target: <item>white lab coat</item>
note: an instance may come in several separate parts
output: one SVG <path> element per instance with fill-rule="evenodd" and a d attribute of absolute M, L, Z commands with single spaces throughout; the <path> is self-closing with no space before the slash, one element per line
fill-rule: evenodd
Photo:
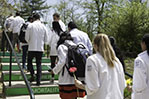
<path fill-rule="evenodd" d="M 48 32 L 45 26 L 44 27 L 44 23 L 43 25 L 40 20 L 38 20 L 34 21 L 34 22 L 29 24 L 26 31 L 25 35 L 25 39 L 28 43 L 29 46 L 28 51 L 36 51 L 43 52 L 44 50 L 44 43 L 48 42 Z"/>
<path fill-rule="evenodd" d="M 123 93 L 126 86 L 124 73 L 122 65 L 117 57 L 117 61 L 119 62 L 114 62 L 114 66 L 113 68 L 109 66 L 102 56 L 98 53 L 91 56 L 87 59 L 86 67 L 85 78 L 86 85 L 85 86 L 87 93 L 87 99 L 123 99 Z"/>
<path fill-rule="evenodd" d="M 136 59 L 135 58 L 134 67 L 133 81 L 133 85 L 132 87 L 133 91 L 132 95 L 132 99 L 149 99 L 149 54 L 148 56 L 147 51 L 143 51 L 145 52 L 140 53 Z"/>
<path fill-rule="evenodd" d="M 62 30 L 65 31 L 66 31 L 66 27 L 64 23 L 60 20 L 58 21 L 60 25 Z"/>
<path fill-rule="evenodd" d="M 57 49 L 56 46 L 57 48 L 57 43 L 59 39 L 59 37 L 57 33 L 54 32 L 56 31 L 52 31 L 50 37 L 52 38 L 49 40 L 50 52 L 50 56 L 57 56 Z"/>
<path fill-rule="evenodd" d="M 5 20 L 4 27 L 6 31 L 9 31 L 10 29 L 10 27 L 14 19 L 14 18 L 15 17 L 11 16 L 9 17 Z"/>
<path fill-rule="evenodd" d="M 18 33 L 19 36 L 21 25 L 21 24 L 25 23 L 24 19 L 19 16 L 16 16 L 12 22 L 11 26 L 10 24 L 10 29 L 11 29 L 13 33 Z"/>
<path fill-rule="evenodd" d="M 66 66 L 64 70 L 64 75 L 62 75 L 64 65 L 65 65 L 67 58 L 68 48 L 63 44 L 61 44 L 58 48 L 58 62 L 54 68 L 53 69 L 54 74 L 58 74 L 59 72 L 59 85 L 65 85 L 74 84 L 74 78 L 70 76 L 66 68 Z M 72 41 L 66 40 L 65 42 L 71 45 L 75 45 Z M 79 80 L 84 81 L 84 78 L 79 78 Z"/>
<path fill-rule="evenodd" d="M 76 29 L 72 29 L 70 32 L 71 35 L 74 40 L 72 41 L 76 44 L 80 44 L 80 43 L 84 45 L 85 45 L 85 46 L 91 55 L 93 50 L 92 44 L 87 34 L 88 33 L 86 33 L 75 28 Z"/>

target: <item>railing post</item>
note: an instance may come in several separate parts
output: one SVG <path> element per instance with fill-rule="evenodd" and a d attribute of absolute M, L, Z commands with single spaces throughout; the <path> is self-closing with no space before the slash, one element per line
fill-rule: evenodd
<path fill-rule="evenodd" d="M 11 82 L 12 74 L 12 50 L 10 45 L 10 60 L 9 65 L 10 63 L 9 72 L 9 86 L 11 86 Z M 12 43 L 12 38 L 13 38 L 11 35 L 10 40 Z"/>

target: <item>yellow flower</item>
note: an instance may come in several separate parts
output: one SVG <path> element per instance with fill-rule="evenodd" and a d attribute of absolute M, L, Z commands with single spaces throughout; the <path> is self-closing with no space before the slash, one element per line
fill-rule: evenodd
<path fill-rule="evenodd" d="M 127 79 L 126 82 L 127 85 L 131 85 L 132 84 L 132 80 L 131 79 Z"/>

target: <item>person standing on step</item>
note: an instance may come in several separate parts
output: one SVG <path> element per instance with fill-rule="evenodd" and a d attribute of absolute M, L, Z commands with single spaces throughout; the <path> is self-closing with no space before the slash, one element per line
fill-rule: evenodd
<path fill-rule="evenodd" d="M 141 46 L 143 52 L 141 52 L 135 60 L 134 65 L 133 81 L 132 90 L 133 90 L 131 99 L 149 99 L 149 33 L 147 34 L 145 34 L 142 39 Z"/>
<path fill-rule="evenodd" d="M 98 34 L 95 38 L 93 42 L 96 53 L 88 57 L 86 64 L 85 75 L 85 83 L 87 84 L 81 84 L 83 83 L 78 80 L 75 80 L 75 84 L 78 88 L 85 89 L 87 93 L 87 99 L 122 99 L 124 98 L 123 93 L 124 95 L 124 90 L 126 86 L 125 79 L 125 77 L 122 65 L 118 58 L 116 57 L 113 49 L 110 43 L 108 36 L 105 34 Z"/>
<path fill-rule="evenodd" d="M 63 44 L 66 43 L 70 45 L 75 45 L 77 44 L 73 43 L 73 39 L 69 33 L 62 33 L 60 36 L 60 38 L 57 44 L 58 56 L 58 62 L 54 68 L 52 70 L 52 74 L 59 74 L 58 83 L 59 87 L 59 91 L 60 97 L 62 99 L 77 99 L 77 97 L 84 97 L 85 95 L 85 91 L 77 88 L 75 85 L 74 81 L 74 77 L 70 76 L 70 75 L 65 65 L 67 63 L 67 59 L 68 47 L 65 45 Z M 85 79 L 81 77 L 82 78 L 78 77 L 78 79 L 83 80 Z"/>
<path fill-rule="evenodd" d="M 58 13 L 54 13 L 53 15 L 53 19 L 54 21 L 58 21 L 62 30 L 65 31 L 66 31 L 66 26 L 65 25 L 60 18 L 60 15 Z"/>
<path fill-rule="evenodd" d="M 32 61 L 35 56 L 36 60 L 36 65 L 37 69 L 36 80 L 36 85 L 40 86 L 38 85 L 40 85 L 41 75 L 42 75 L 41 72 L 42 69 L 41 66 L 42 55 L 44 51 L 44 43 L 48 42 L 48 32 L 44 24 L 42 24 L 40 20 L 40 15 L 38 13 L 34 13 L 36 14 L 33 14 L 33 23 L 30 23 L 28 26 L 27 31 L 26 29 L 25 40 L 27 41 L 28 45 L 28 67 L 30 71 L 31 76 L 30 81 L 31 82 L 35 80 L 35 75 L 33 67 Z"/>
<path fill-rule="evenodd" d="M 26 58 L 28 50 L 28 46 L 27 42 L 21 42 L 21 40 L 20 40 L 23 53 L 22 54 L 22 65 L 23 69 L 29 71 L 29 69 L 30 68 L 26 67 Z M 33 22 L 33 20 L 32 16 L 29 16 L 26 23 L 24 24 L 22 24 L 21 29 L 23 29 L 19 32 L 24 32 L 25 33 L 27 28 L 29 24 Z M 20 34 L 19 36 L 21 36 Z M 24 36 L 25 36 L 25 35 L 24 34 Z M 24 38 L 23 37 L 23 39 L 24 39 Z"/>
<path fill-rule="evenodd" d="M 53 30 L 52 31 L 51 39 L 49 44 L 50 46 L 50 52 L 51 66 L 52 70 L 54 68 L 56 63 L 57 57 L 57 48 L 56 50 L 58 39 L 59 41 L 59 36 L 63 33 L 63 29 L 62 31 L 60 24 L 58 23 L 60 22 L 54 21 L 52 23 Z M 52 85 L 54 82 L 54 74 L 52 74 L 52 78 L 50 82 Z M 51 71 L 49 70 L 48 70 L 49 72 Z"/>
<path fill-rule="evenodd" d="M 15 49 L 15 46 L 16 42 L 18 46 L 17 46 L 19 53 L 20 51 L 20 44 L 18 36 L 20 31 L 21 27 L 22 24 L 26 22 L 24 20 L 21 16 L 20 18 L 20 12 L 16 12 L 16 16 L 12 22 L 11 26 L 10 24 L 10 29 L 11 29 L 13 34 L 12 37 L 12 44 Z"/>
<path fill-rule="evenodd" d="M 93 49 L 92 44 L 87 34 L 87 33 L 84 32 L 79 30 L 78 28 L 77 30 L 77 25 L 73 22 L 69 22 L 68 27 L 68 29 L 73 39 L 73 42 L 76 44 L 83 44 L 89 52 L 91 56 Z"/>
<path fill-rule="evenodd" d="M 7 34 L 10 40 L 11 40 L 12 31 L 11 33 L 10 29 L 10 24 L 11 26 L 13 19 L 14 21 L 14 17 L 11 13 L 8 18 L 5 20 L 4 27 L 5 31 Z M 9 51 L 10 51 L 9 42 L 6 40 L 6 50 Z M 5 47 L 4 44 L 5 46 L 5 41 L 2 42 L 2 47 Z M 2 38 L 4 36 L 3 34 Z"/>

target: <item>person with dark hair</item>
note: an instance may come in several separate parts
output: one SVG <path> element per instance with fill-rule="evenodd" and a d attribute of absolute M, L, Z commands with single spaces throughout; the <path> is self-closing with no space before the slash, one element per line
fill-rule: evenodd
<path fill-rule="evenodd" d="M 60 15 L 58 13 L 54 13 L 53 16 L 53 20 L 59 22 L 60 25 L 62 30 L 65 31 L 66 31 L 66 26 L 65 25 L 60 18 Z"/>
<path fill-rule="evenodd" d="M 70 75 L 68 71 L 66 66 L 65 65 L 67 61 L 67 59 L 68 47 L 64 44 L 66 43 L 70 45 L 75 45 L 77 44 L 73 43 L 73 39 L 69 33 L 64 33 L 60 35 L 60 38 L 57 44 L 58 56 L 58 62 L 54 68 L 52 69 L 52 73 L 57 74 L 59 74 L 59 82 L 58 80 L 59 90 L 60 98 L 63 99 L 77 99 L 78 95 L 79 94 L 79 97 L 84 97 L 85 95 L 85 91 L 79 89 L 79 93 L 78 92 L 77 94 L 77 89 L 74 84 L 74 78 L 71 76 Z"/>
<path fill-rule="evenodd" d="M 26 43 L 21 42 L 21 40 L 20 40 L 23 53 L 22 54 L 22 66 L 25 71 L 27 71 L 25 70 L 29 71 L 29 69 L 30 68 L 26 67 L 26 58 L 28 50 L 28 44 Z M 29 16 L 26 23 L 22 24 L 21 29 L 23 30 L 21 31 L 20 32 L 24 31 L 22 32 L 25 32 L 29 24 L 33 22 L 33 18 L 30 16 Z M 22 33 L 20 33 L 20 34 L 21 34 Z"/>
<path fill-rule="evenodd" d="M 35 77 L 35 75 L 33 67 L 32 61 L 35 56 L 36 60 L 36 64 L 37 70 L 36 81 L 36 85 L 40 86 L 38 85 L 40 85 L 41 77 L 42 73 L 41 72 L 42 67 L 41 69 L 41 63 L 42 55 L 44 51 L 44 44 L 48 42 L 48 32 L 44 24 L 41 23 L 39 14 L 34 14 L 33 17 L 34 22 L 29 24 L 26 31 L 25 36 L 25 40 L 27 41 L 28 45 L 28 67 L 31 75 L 30 82 L 34 81 Z"/>
<path fill-rule="evenodd" d="M 124 73 L 125 71 L 125 65 L 122 53 L 120 49 L 116 44 L 116 41 L 114 37 L 112 36 L 108 36 L 111 44 L 113 48 L 116 55 L 122 64 L 123 65 Z"/>
<path fill-rule="evenodd" d="M 130 99 L 149 99 L 149 33 L 147 34 L 145 34 L 142 39 L 141 46 L 143 52 L 139 54 L 137 58 L 135 59 L 134 64 L 133 82 L 132 91 L 133 89 L 132 98 Z"/>
<path fill-rule="evenodd" d="M 52 31 L 51 38 L 49 43 L 50 49 L 50 54 L 51 64 L 51 68 L 54 68 L 56 63 L 57 55 L 57 48 L 56 50 L 58 39 L 59 41 L 59 37 L 63 32 L 63 31 L 60 26 L 59 22 L 55 21 L 53 21 L 52 24 L 53 30 Z M 54 74 L 52 74 L 52 78 L 50 82 L 52 85 L 54 82 Z M 51 69 L 47 70 L 50 71 L 50 70 Z"/>
<path fill-rule="evenodd" d="M 18 12 L 16 12 L 16 16 L 13 20 L 11 26 L 10 24 L 10 29 L 11 29 L 13 34 L 12 37 L 13 35 L 12 40 L 12 42 L 14 49 L 15 47 L 16 42 L 18 45 L 18 49 L 20 52 L 20 44 L 18 36 L 20 32 L 21 26 L 21 25 L 26 22 L 24 20 L 21 16 L 20 18 L 20 13 Z"/>
<path fill-rule="evenodd" d="M 11 40 L 11 35 L 12 35 L 12 32 L 10 31 L 10 26 L 12 23 L 14 19 L 14 16 L 11 14 L 6 19 L 4 24 L 4 29 L 5 29 L 5 31 L 7 34 L 10 40 Z M 4 51 L 5 48 L 6 46 L 6 49 L 8 51 L 10 50 L 10 47 L 9 47 L 9 42 L 6 40 L 6 38 L 4 34 L 2 34 L 2 41 L 1 44 L 3 45 L 1 46 L 1 51 Z M 3 32 L 4 33 L 4 32 Z M 6 45 L 5 45 L 6 44 Z"/>
<path fill-rule="evenodd" d="M 76 44 L 80 44 L 80 43 L 84 45 L 89 52 L 91 56 L 93 49 L 92 44 L 87 34 L 87 33 L 84 32 L 79 30 L 77 27 L 77 25 L 73 22 L 69 22 L 68 27 L 70 33 L 74 40 L 72 41 Z"/>

